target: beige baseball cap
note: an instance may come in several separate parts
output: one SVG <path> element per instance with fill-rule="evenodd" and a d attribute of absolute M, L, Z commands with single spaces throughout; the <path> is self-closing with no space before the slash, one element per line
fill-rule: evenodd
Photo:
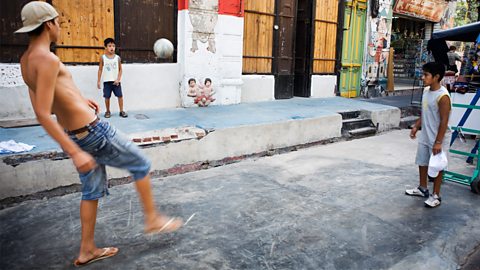
<path fill-rule="evenodd" d="M 59 16 L 58 12 L 54 8 L 54 7 L 49 4 L 45 2 L 39 1 L 32 1 L 27 4 L 23 7 L 21 12 L 21 16 L 23 27 L 14 32 L 17 33 L 27 33 L 34 30 L 38 27 L 43 23 L 53 19 Z"/>

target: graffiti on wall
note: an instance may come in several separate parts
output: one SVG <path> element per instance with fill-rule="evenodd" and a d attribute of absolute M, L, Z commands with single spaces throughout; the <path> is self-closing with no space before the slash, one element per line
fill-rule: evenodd
<path fill-rule="evenodd" d="M 198 41 L 204 43 L 208 43 L 207 50 L 212 53 L 216 52 L 215 38 L 215 34 L 214 30 L 218 20 L 218 12 L 219 0 L 189 0 L 189 16 L 191 23 L 193 27 L 192 38 L 192 45 L 191 50 L 194 54 L 198 49 Z"/>
<path fill-rule="evenodd" d="M 372 0 L 377 1 L 375 6 L 377 17 L 370 16 L 369 19 L 370 24 L 369 25 L 368 50 L 366 57 L 366 66 L 367 68 L 366 77 L 370 79 L 381 77 L 386 77 L 387 68 L 386 70 L 388 55 L 388 50 L 390 46 L 392 15 L 392 0 Z"/>
<path fill-rule="evenodd" d="M 216 98 L 214 98 L 215 92 L 213 88 L 212 81 L 210 78 L 205 78 L 204 84 L 196 82 L 198 81 L 194 78 L 190 78 L 188 81 L 188 85 L 187 96 L 193 98 L 195 104 L 196 104 L 200 107 L 206 107 L 216 100 Z"/>

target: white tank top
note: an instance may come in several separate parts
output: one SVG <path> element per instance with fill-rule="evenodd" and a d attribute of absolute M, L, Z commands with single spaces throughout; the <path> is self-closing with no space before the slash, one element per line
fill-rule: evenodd
<path fill-rule="evenodd" d="M 103 78 L 103 82 L 112 82 L 118 79 L 119 67 L 118 61 L 119 63 L 119 56 L 115 54 L 113 58 L 109 58 L 104 54 L 103 56 L 102 54 L 103 62 L 103 70 L 102 74 Z"/>
<path fill-rule="evenodd" d="M 439 90 L 433 91 L 429 91 L 430 87 L 425 88 L 422 98 L 422 108 L 421 119 L 422 117 L 421 128 L 422 128 L 419 137 L 419 143 L 421 143 L 433 147 L 438 131 L 440 123 L 440 115 L 438 103 L 440 99 L 444 96 L 450 97 L 448 90 L 443 86 Z M 448 127 L 443 140 L 442 145 L 447 146 L 449 145 L 451 136 L 451 131 Z"/>

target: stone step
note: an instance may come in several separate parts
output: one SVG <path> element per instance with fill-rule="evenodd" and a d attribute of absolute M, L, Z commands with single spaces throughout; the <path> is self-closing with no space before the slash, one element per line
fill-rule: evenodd
<path fill-rule="evenodd" d="M 373 127 L 363 127 L 361 128 L 360 128 L 348 131 L 349 136 L 352 138 L 364 137 L 369 136 L 375 135 L 377 131 L 377 129 Z"/>
<path fill-rule="evenodd" d="M 348 131 L 364 127 L 371 127 L 376 128 L 371 120 L 371 119 L 360 118 L 356 118 L 354 119 L 348 119 L 342 120 L 342 131 Z"/>
<path fill-rule="evenodd" d="M 419 118 L 419 116 L 409 116 L 401 118 L 400 123 L 400 128 L 405 129 L 410 128 Z"/>
<path fill-rule="evenodd" d="M 361 113 L 360 111 L 350 111 L 346 112 L 340 112 L 341 116 L 342 116 L 342 120 L 349 119 L 355 119 L 360 117 Z"/>

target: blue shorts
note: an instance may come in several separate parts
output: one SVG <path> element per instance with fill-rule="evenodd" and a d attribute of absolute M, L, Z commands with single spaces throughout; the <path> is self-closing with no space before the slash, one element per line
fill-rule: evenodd
<path fill-rule="evenodd" d="M 112 84 L 115 83 L 110 81 L 108 82 L 104 82 L 103 85 L 104 85 L 103 90 L 103 97 L 107 99 L 110 99 L 111 97 L 112 91 L 116 97 L 122 97 L 123 95 L 122 91 L 121 84 L 116 85 Z"/>
<path fill-rule="evenodd" d="M 88 127 L 88 131 L 83 132 L 75 135 L 69 135 L 72 140 L 79 145 L 80 148 L 93 156 L 96 161 L 98 166 L 94 169 L 86 173 L 79 174 L 82 185 L 82 200 L 95 200 L 109 194 L 108 187 L 106 169 L 106 165 L 127 170 L 130 172 L 134 180 L 138 180 L 143 178 L 149 174 L 151 163 L 144 155 L 136 145 L 121 134 L 106 121 L 99 120 L 95 125 Z"/>

